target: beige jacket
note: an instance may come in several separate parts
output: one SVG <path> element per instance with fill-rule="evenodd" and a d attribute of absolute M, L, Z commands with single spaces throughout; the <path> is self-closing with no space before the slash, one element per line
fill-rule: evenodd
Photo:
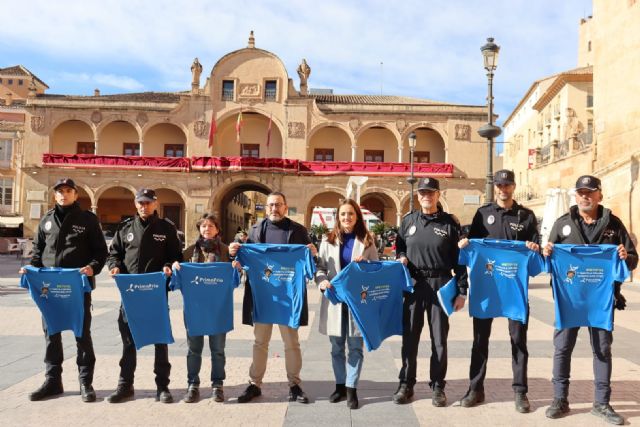
<path fill-rule="evenodd" d="M 330 280 L 336 276 L 341 270 L 340 265 L 340 243 L 330 244 L 325 237 L 321 243 L 318 254 L 317 269 L 315 277 L 315 281 L 318 285 L 324 280 Z M 332 336 L 341 336 L 342 314 L 342 304 L 333 305 L 326 297 L 322 296 L 321 300 L 319 330 L 321 334 Z M 355 241 L 351 259 L 354 259 L 361 255 L 366 260 L 374 261 L 378 259 L 378 252 L 374 244 L 365 249 L 364 243 L 357 239 Z M 349 317 L 348 328 L 349 336 L 362 336 L 350 313 Z"/>

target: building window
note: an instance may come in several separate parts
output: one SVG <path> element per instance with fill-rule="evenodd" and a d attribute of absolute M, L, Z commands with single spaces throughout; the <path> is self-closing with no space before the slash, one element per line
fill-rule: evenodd
<path fill-rule="evenodd" d="M 428 151 L 415 151 L 414 154 L 414 163 L 430 163 L 430 152 Z"/>
<path fill-rule="evenodd" d="M 13 83 L 13 79 L 8 79 L 7 83 L 9 84 L 7 85 L 12 85 Z"/>
<path fill-rule="evenodd" d="M 0 165 L 5 166 L 9 166 L 11 162 L 12 158 L 12 149 L 13 141 L 10 139 L 4 139 L 0 141 Z"/>
<path fill-rule="evenodd" d="M 0 79 L 0 83 L 3 83 L 3 79 L 1 77 Z"/>
<path fill-rule="evenodd" d="M 320 148 L 318 149 L 314 149 L 314 161 L 334 161 L 334 149 Z"/>
<path fill-rule="evenodd" d="M 95 154 L 95 143 L 93 142 L 77 142 L 77 154 Z"/>
<path fill-rule="evenodd" d="M 277 84 L 276 80 L 267 80 L 265 83 L 265 101 L 276 101 L 277 89 Z"/>
<path fill-rule="evenodd" d="M 0 180 L 0 206 L 5 207 L 11 208 L 13 201 L 13 178 L 5 178 Z"/>
<path fill-rule="evenodd" d="M 18 85 L 21 86 L 23 85 L 23 80 L 21 79 L 18 80 Z"/>
<path fill-rule="evenodd" d="M 367 162 L 384 162 L 384 151 L 382 150 L 365 150 L 364 153 L 364 161 Z"/>
<path fill-rule="evenodd" d="M 232 80 L 225 80 L 223 81 L 222 92 L 222 100 L 225 101 L 233 101 L 234 99 L 234 81 Z"/>
<path fill-rule="evenodd" d="M 123 155 L 126 156 L 139 156 L 140 154 L 140 144 L 138 143 L 123 143 Z"/>
<path fill-rule="evenodd" d="M 248 157 L 259 158 L 259 144 L 241 144 L 241 156 L 244 157 Z"/>
<path fill-rule="evenodd" d="M 591 49 L 591 41 L 588 41 L 588 50 L 590 53 Z"/>
<path fill-rule="evenodd" d="M 164 156 L 167 157 L 184 157 L 184 145 L 182 144 L 165 144 L 164 147 Z"/>

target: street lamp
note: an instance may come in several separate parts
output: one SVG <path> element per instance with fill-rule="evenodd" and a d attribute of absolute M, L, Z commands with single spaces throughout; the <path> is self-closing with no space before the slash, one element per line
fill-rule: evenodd
<path fill-rule="evenodd" d="M 408 136 L 408 140 L 410 151 L 410 175 L 407 180 L 411 187 L 410 200 L 409 207 L 411 213 L 414 209 L 414 185 L 417 181 L 414 175 L 414 153 L 416 146 L 417 141 L 416 134 L 413 130 Z"/>
<path fill-rule="evenodd" d="M 493 202 L 493 147 L 494 139 L 502 133 L 501 129 L 493 124 L 493 80 L 494 72 L 497 67 L 497 61 L 500 47 L 494 43 L 494 38 L 488 38 L 486 44 L 481 47 L 481 51 L 484 58 L 484 67 L 487 72 L 488 84 L 488 94 L 487 98 L 488 108 L 488 123 L 484 125 L 478 130 L 478 134 L 488 140 L 487 168 L 486 191 L 486 197 L 485 202 Z"/>

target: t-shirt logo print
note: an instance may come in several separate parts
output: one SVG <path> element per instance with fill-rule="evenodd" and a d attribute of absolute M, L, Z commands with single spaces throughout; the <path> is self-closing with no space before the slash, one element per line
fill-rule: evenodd
<path fill-rule="evenodd" d="M 566 275 L 565 282 L 572 284 L 574 279 L 576 275 L 576 271 L 577 271 L 579 267 L 570 265 Z"/>
<path fill-rule="evenodd" d="M 485 273 L 486 274 L 493 276 L 494 267 L 495 263 L 495 260 L 493 260 L 487 259 L 487 263 L 485 265 L 486 270 Z"/>
<path fill-rule="evenodd" d="M 267 264 L 267 266 L 264 271 L 263 280 L 268 281 L 273 272 L 273 265 Z"/>
<path fill-rule="evenodd" d="M 366 286 L 361 286 L 362 288 L 362 290 L 360 294 L 361 298 L 361 304 L 366 304 L 367 302 L 367 297 L 369 286 L 365 287 Z"/>
<path fill-rule="evenodd" d="M 48 299 L 50 283 L 47 283 L 43 282 L 43 286 L 40 293 L 40 298 Z"/>
<path fill-rule="evenodd" d="M 128 286 L 130 287 L 126 289 L 126 292 L 134 292 L 134 285 L 133 283 Z"/>

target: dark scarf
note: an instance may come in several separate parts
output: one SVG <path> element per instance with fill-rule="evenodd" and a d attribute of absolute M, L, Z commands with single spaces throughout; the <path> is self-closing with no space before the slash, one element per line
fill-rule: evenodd
<path fill-rule="evenodd" d="M 192 257 L 192 262 L 201 262 L 199 260 L 201 254 L 203 257 L 203 262 L 221 262 L 221 240 L 219 236 L 217 236 L 212 239 L 206 239 L 201 236 L 196 240 L 194 251 Z"/>

